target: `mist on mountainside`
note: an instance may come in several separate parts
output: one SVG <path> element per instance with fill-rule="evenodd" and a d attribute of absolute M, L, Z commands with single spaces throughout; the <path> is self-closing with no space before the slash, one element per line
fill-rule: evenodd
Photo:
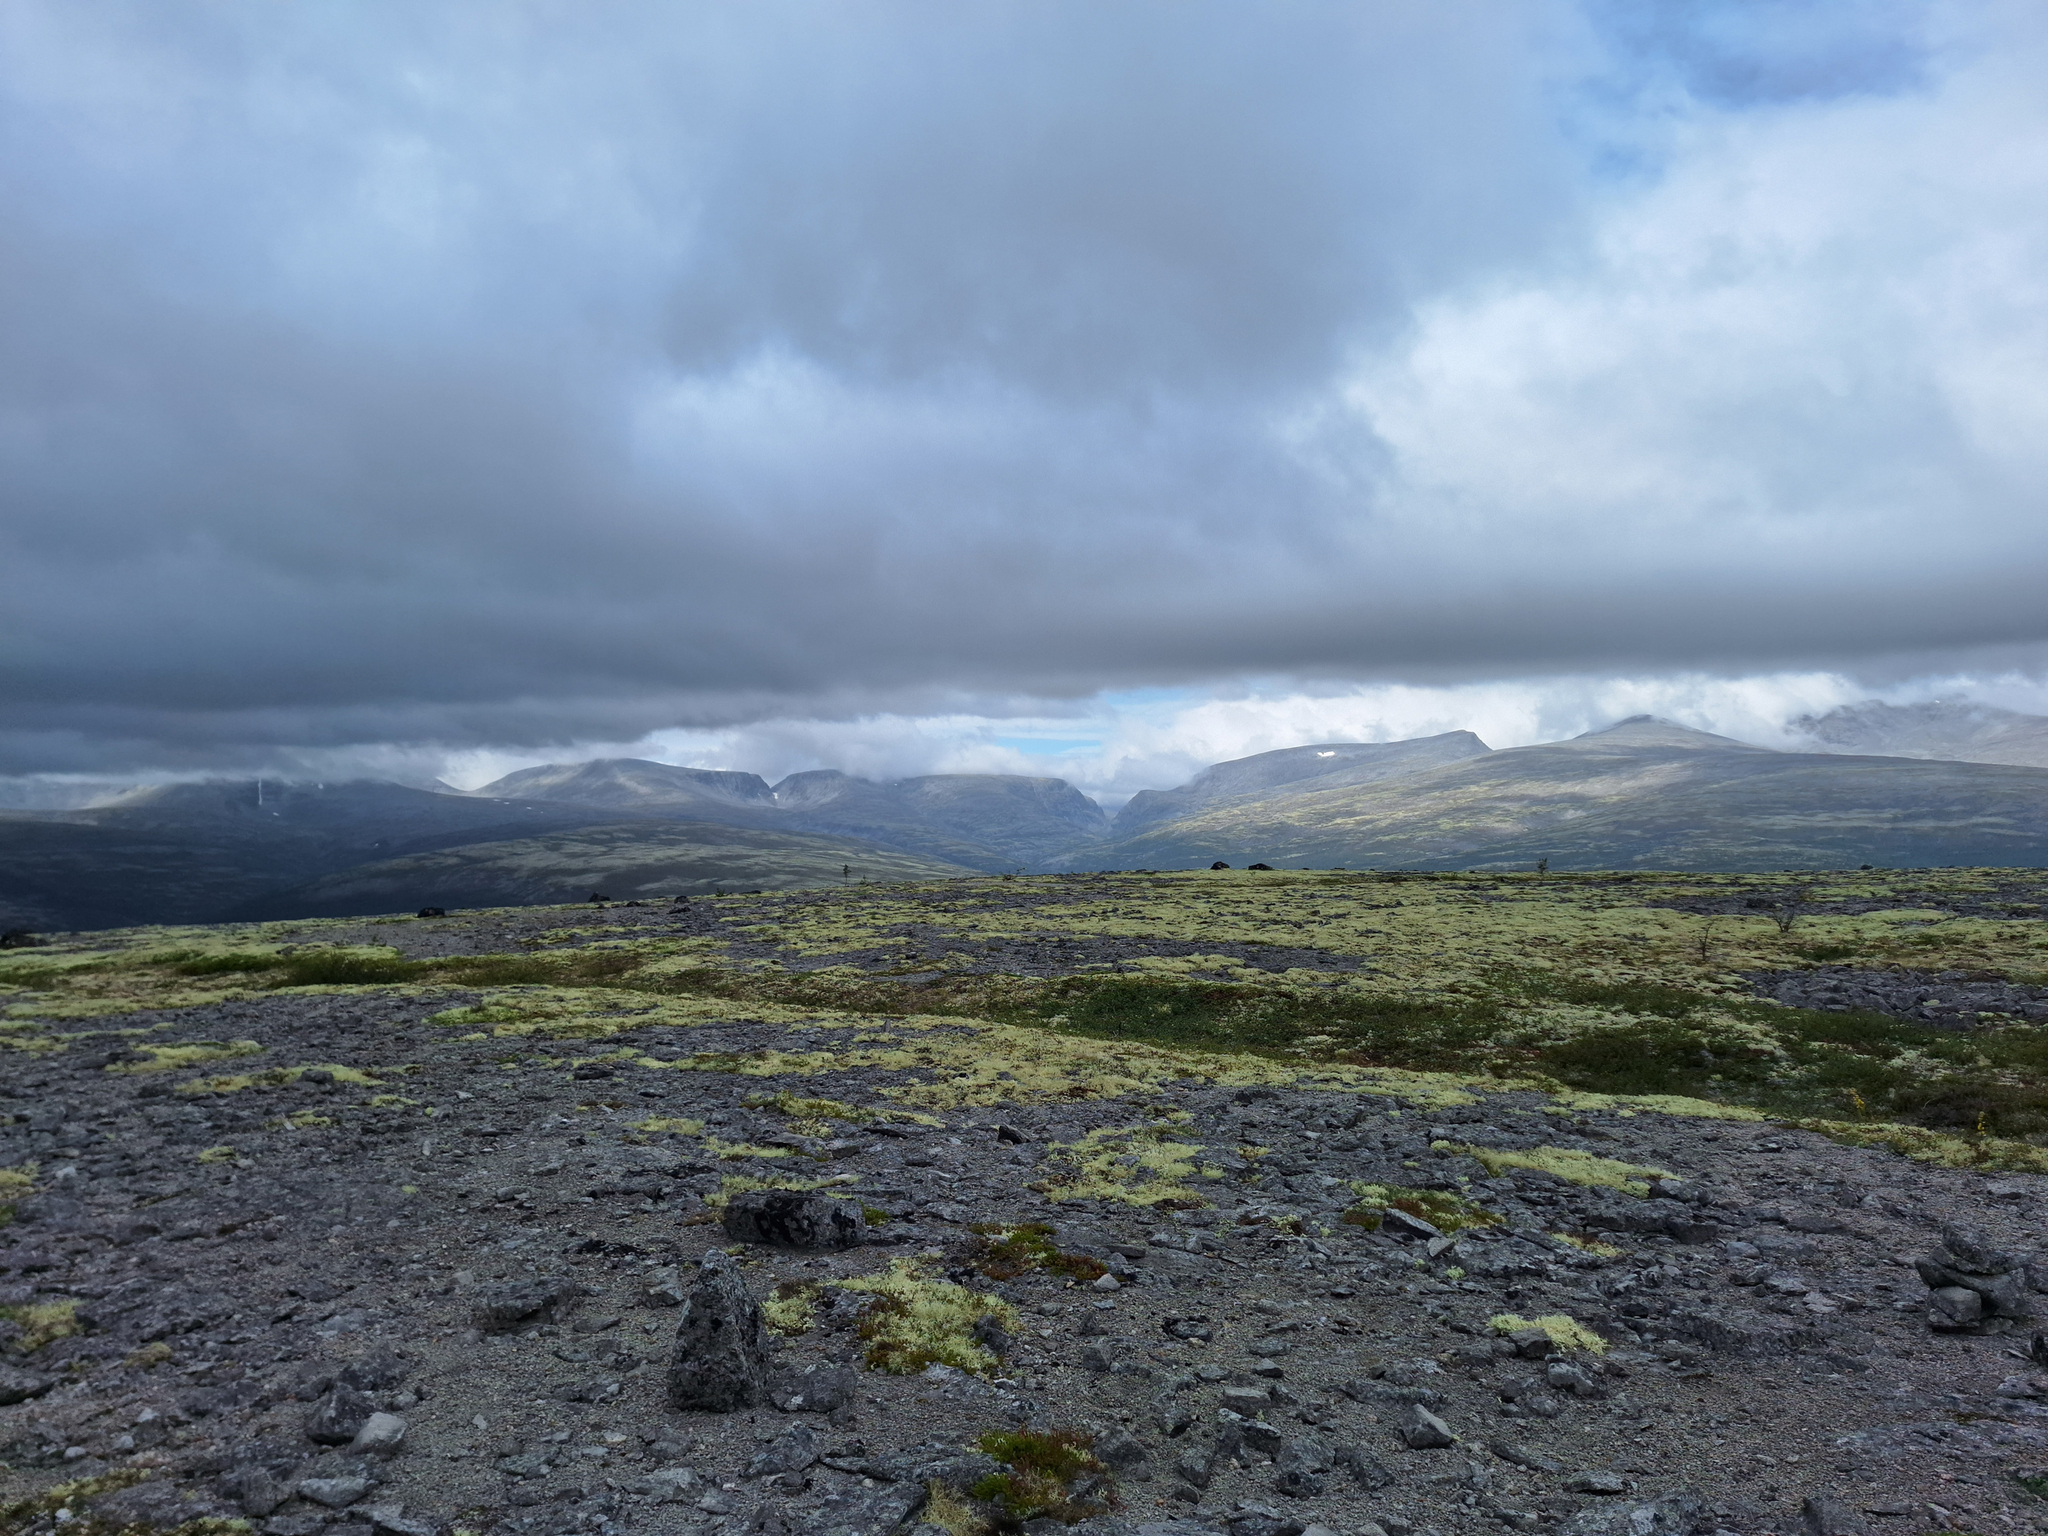
<path fill-rule="evenodd" d="M 1935 700 L 1905 705 L 1868 701 L 1839 707 L 1821 715 L 1803 715 L 1788 722 L 1788 735 L 1811 744 L 1807 750 L 2004 764 L 2048 768 L 2048 718 L 1972 702 Z"/>

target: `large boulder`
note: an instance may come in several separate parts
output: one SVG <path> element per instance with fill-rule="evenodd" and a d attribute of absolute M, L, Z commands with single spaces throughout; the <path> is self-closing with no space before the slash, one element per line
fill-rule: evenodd
<path fill-rule="evenodd" d="M 1974 1228 L 1944 1227 L 1942 1246 L 1915 1262 L 1917 1273 L 1930 1290 L 1929 1326 L 1941 1332 L 2008 1333 L 2034 1316 L 2025 1257 L 1998 1248 Z"/>
<path fill-rule="evenodd" d="M 735 1240 L 800 1251 L 841 1250 L 860 1244 L 865 1227 L 863 1211 L 857 1206 L 822 1193 L 781 1190 L 757 1190 L 732 1195 L 722 1219 L 726 1235 Z"/>
<path fill-rule="evenodd" d="M 22 1370 L 0 1363 L 0 1405 L 10 1405 L 32 1399 L 50 1391 L 55 1384 L 55 1379 Z"/>
<path fill-rule="evenodd" d="M 377 1410 L 374 1402 L 368 1395 L 338 1382 L 320 1401 L 307 1419 L 305 1429 L 307 1437 L 319 1444 L 345 1446 L 352 1442 Z"/>
<path fill-rule="evenodd" d="M 731 1258 L 715 1249 L 702 1258 L 682 1309 L 667 1379 L 668 1400 L 675 1409 L 724 1412 L 757 1406 L 767 1399 L 769 1388 L 769 1343 L 764 1317 Z"/>

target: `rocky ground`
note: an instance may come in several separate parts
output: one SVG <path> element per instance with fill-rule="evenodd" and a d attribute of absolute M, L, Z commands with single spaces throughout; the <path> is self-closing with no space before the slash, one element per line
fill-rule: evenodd
<path fill-rule="evenodd" d="M 1076 1431 L 1090 1447 L 1059 1508 L 1085 1536 L 1151 1527 L 1275 1536 L 1319 1525 L 1344 1536 L 1525 1530 L 1738 1533 L 2048 1530 L 2048 1382 L 2029 1355 L 2036 1311 L 2048 1315 L 2048 1178 L 1943 1169 L 1757 1122 L 1562 1106 L 1536 1092 L 1399 1093 L 1217 1084 L 1194 1074 L 1147 1094 L 903 1109 L 916 1067 L 764 1071 L 759 1052 L 809 1042 L 803 1023 L 744 1016 L 634 1027 L 606 1042 L 460 1031 L 430 1020 L 462 997 L 361 986 L 101 1017 L 53 1051 L 0 1053 L 0 1169 L 33 1170 L 0 1247 L 0 1530 L 107 1531 L 242 1519 L 267 1536 L 604 1533 L 968 1532 L 1017 1472 L 1007 1431 Z M 474 914 L 374 933 L 412 955 L 495 954 L 562 926 L 555 912 Z M 732 1181 L 811 1185 L 825 1246 L 775 1246 Z M 646 906 L 581 914 L 584 931 L 726 936 L 745 959 L 737 916 Z M 1200 1166 L 1200 1199 L 1165 1198 L 1121 1171 Z M 761 1302 L 778 1328 L 755 1355 L 732 1344 Z M 229 1049 L 292 1070 L 231 1083 Z M 136 1071 L 138 1028 L 164 1070 Z"/>

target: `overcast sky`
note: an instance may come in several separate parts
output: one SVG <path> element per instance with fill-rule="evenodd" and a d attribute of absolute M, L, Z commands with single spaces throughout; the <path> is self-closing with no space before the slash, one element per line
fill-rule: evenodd
<path fill-rule="evenodd" d="M 662 4 L 14 0 L 0 11 L 0 774 L 374 769 L 480 778 L 513 764 L 620 749 L 774 773 L 831 762 L 875 773 L 1040 767 L 1119 793 L 1246 749 L 1470 726 L 1505 746 L 1646 708 L 1754 736 L 1789 714 L 1863 696 L 1973 695 L 2048 710 L 2048 13 L 2038 3 L 1782 0 L 1357 0 Z"/>

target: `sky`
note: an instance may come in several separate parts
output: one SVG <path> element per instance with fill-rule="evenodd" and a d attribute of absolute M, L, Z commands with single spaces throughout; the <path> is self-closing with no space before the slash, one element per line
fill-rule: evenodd
<path fill-rule="evenodd" d="M 0 33 L 0 780 L 367 772 L 472 785 L 528 763 L 619 753 L 751 770 L 1056 772 L 1111 800 L 1249 750 L 1470 728 L 1503 747 L 1651 712 L 1768 743 L 1791 716 L 1863 698 L 1968 697 L 2048 711 L 2048 12 L 1997 0 L 1379 0 L 646 4 L 13 1 Z"/>

